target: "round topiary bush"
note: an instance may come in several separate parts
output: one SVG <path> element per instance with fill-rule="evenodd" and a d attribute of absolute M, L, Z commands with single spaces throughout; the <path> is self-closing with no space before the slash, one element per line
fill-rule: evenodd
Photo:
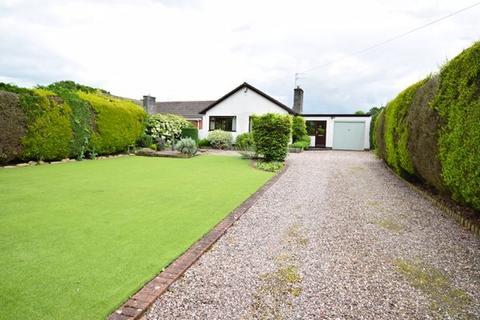
<path fill-rule="evenodd" d="M 224 131 L 220 130 L 216 130 L 209 132 L 206 139 L 208 140 L 211 147 L 218 149 L 229 149 L 232 147 L 233 141 L 233 137 L 231 133 L 229 132 Z"/>

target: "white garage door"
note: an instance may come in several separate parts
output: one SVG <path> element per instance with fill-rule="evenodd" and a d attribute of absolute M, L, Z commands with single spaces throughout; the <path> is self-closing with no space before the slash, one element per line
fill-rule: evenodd
<path fill-rule="evenodd" d="M 334 124 L 333 149 L 346 150 L 363 150 L 364 148 L 365 122 L 355 122 L 339 121 L 335 121 Z"/>

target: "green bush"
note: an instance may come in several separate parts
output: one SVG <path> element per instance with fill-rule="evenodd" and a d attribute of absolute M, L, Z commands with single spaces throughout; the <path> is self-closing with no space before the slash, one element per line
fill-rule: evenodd
<path fill-rule="evenodd" d="M 438 140 L 439 146 L 439 156 L 442 168 L 443 181 L 451 192 L 454 199 L 458 201 L 472 206 L 480 210 L 480 41 L 460 54 L 443 67 L 440 73 L 440 79 L 438 93 L 433 102 L 433 106 L 438 112 L 443 123 Z"/>
<path fill-rule="evenodd" d="M 388 103 L 385 110 L 384 131 L 385 143 L 386 161 L 396 172 L 403 175 L 405 174 L 412 175 L 414 172 L 413 165 L 409 155 L 407 146 L 408 140 L 408 128 L 406 118 L 416 92 L 427 80 L 422 80 L 409 87 L 399 94 L 395 99 Z"/>
<path fill-rule="evenodd" d="M 215 130 L 208 133 L 207 138 L 211 147 L 218 149 L 228 149 L 232 147 L 233 141 L 233 137 L 231 133 L 229 132 L 224 131 L 220 130 Z"/>
<path fill-rule="evenodd" d="M 70 124 L 71 110 L 69 106 L 61 101 L 53 92 L 42 89 L 34 89 L 31 96 L 27 98 L 31 102 L 25 105 L 24 111 L 27 116 L 27 134 L 22 138 L 23 152 L 21 158 L 24 160 L 52 160 L 65 158 L 69 156 L 70 152 L 70 142 L 73 136 Z"/>
<path fill-rule="evenodd" d="M 255 164 L 258 169 L 265 171 L 272 172 L 276 172 L 282 169 L 284 165 L 284 163 L 280 161 L 272 161 L 268 162 L 264 161 L 257 161 L 256 164 Z"/>
<path fill-rule="evenodd" d="M 253 136 L 253 133 L 249 132 L 247 133 L 243 133 L 237 136 L 235 142 L 237 150 L 254 150 L 255 148 L 255 144 Z"/>
<path fill-rule="evenodd" d="M 99 91 L 93 92 L 89 92 L 77 91 L 80 98 L 90 103 L 95 113 L 95 130 L 92 135 L 92 149 L 95 153 L 102 154 L 108 154 L 126 150 L 129 146 L 134 145 L 137 140 L 141 135 L 144 127 L 145 113 L 143 109 L 132 101 L 117 98 L 105 94 Z"/>
<path fill-rule="evenodd" d="M 253 135 L 257 152 L 263 156 L 267 162 L 274 161 L 284 161 L 287 154 L 292 128 L 292 121 L 290 116 L 286 115 L 282 115 L 271 113 L 253 117 Z"/>
<path fill-rule="evenodd" d="M 201 147 L 209 147 L 210 145 L 210 143 L 208 139 L 200 139 L 198 143 L 198 144 L 199 149 Z"/>
<path fill-rule="evenodd" d="M 51 91 L 40 89 L 29 89 L 21 88 L 8 84 L 0 83 L 0 90 L 8 91 L 18 95 L 20 106 L 25 116 L 26 122 L 26 130 L 25 135 L 21 138 L 22 152 L 19 158 L 25 160 L 51 160 L 64 158 L 69 156 L 69 146 L 72 136 L 72 132 L 70 124 L 70 120 L 71 111 L 70 107 Z"/>
<path fill-rule="evenodd" d="M 289 145 L 289 147 L 295 148 L 299 148 L 303 150 L 308 149 L 310 142 L 302 141 L 298 141 Z"/>
<path fill-rule="evenodd" d="M 91 137 L 95 123 L 94 122 L 94 112 L 90 104 L 79 97 L 77 90 L 81 90 L 87 92 L 95 92 L 95 89 L 77 84 L 71 81 L 62 81 L 50 85 L 46 88 L 52 91 L 57 95 L 62 98 L 62 100 L 70 106 L 72 112 L 70 120 L 73 133 L 73 138 L 70 144 L 70 156 L 82 160 L 91 147 Z"/>
<path fill-rule="evenodd" d="M 181 129 L 181 137 L 184 138 L 190 138 L 194 140 L 196 142 L 198 142 L 199 138 L 198 137 L 198 129 L 194 127 L 186 127 Z"/>
<path fill-rule="evenodd" d="M 154 141 L 152 137 L 151 136 L 144 133 L 137 139 L 136 144 L 137 145 L 141 147 L 150 147 L 153 143 Z"/>
<path fill-rule="evenodd" d="M 192 156 L 196 154 L 198 150 L 197 145 L 197 143 L 192 138 L 188 137 L 187 138 L 183 138 L 176 143 L 175 149 L 180 152 L 187 155 Z"/>
<path fill-rule="evenodd" d="M 189 128 L 193 125 L 182 116 L 171 114 L 156 114 L 147 116 L 145 133 L 152 136 L 155 140 L 158 139 L 163 139 L 166 144 L 171 145 L 176 141 L 181 138 L 182 130 L 184 128 Z"/>
<path fill-rule="evenodd" d="M 375 123 L 375 137 L 378 155 L 385 159 L 387 163 L 401 174 L 412 174 L 417 178 L 442 193 L 450 193 L 454 200 L 479 210 L 480 206 L 480 51 L 480 43 L 476 43 L 471 47 L 464 51 L 444 66 L 438 75 L 430 77 L 408 88 L 392 101 L 378 117 Z"/>
<path fill-rule="evenodd" d="M 22 147 L 21 140 L 26 132 L 26 117 L 20 105 L 19 99 L 17 95 L 13 93 L 5 91 L 0 91 L 0 164 L 6 163 L 20 157 L 22 153 Z"/>
<path fill-rule="evenodd" d="M 385 121 L 385 109 L 383 109 L 378 115 L 375 121 L 374 129 L 375 131 L 375 151 L 376 155 L 380 158 L 385 159 L 386 155 L 385 144 L 385 137 L 384 139 L 385 127 L 384 125 Z"/>
<path fill-rule="evenodd" d="M 372 115 L 371 116 L 370 129 L 369 133 L 370 147 L 372 150 L 376 148 L 376 141 L 375 128 L 376 122 L 380 113 L 384 108 L 385 107 L 374 107 L 369 110 L 368 114 Z"/>
<path fill-rule="evenodd" d="M 441 166 L 438 151 L 438 137 L 440 130 L 441 121 L 437 111 L 431 105 L 433 99 L 438 89 L 438 76 L 434 76 L 429 78 L 425 84 L 417 90 L 414 98 L 408 113 L 407 119 L 409 135 L 408 142 L 408 152 L 412 161 L 415 173 L 423 182 L 435 188 L 441 192 L 445 191 L 441 176 Z"/>
<path fill-rule="evenodd" d="M 307 133 L 306 123 L 303 117 L 299 116 L 294 116 L 292 119 L 292 139 L 293 143 L 294 143 L 300 140 L 304 139 L 305 136 L 308 136 Z"/>

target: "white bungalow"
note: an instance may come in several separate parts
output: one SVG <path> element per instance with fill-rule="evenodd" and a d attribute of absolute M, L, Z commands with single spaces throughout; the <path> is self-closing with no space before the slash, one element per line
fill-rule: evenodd
<path fill-rule="evenodd" d="M 318 148 L 349 150 L 368 150 L 370 146 L 369 141 L 370 115 L 342 114 L 303 114 L 303 92 L 302 88 L 296 88 L 294 94 L 294 107 L 290 108 L 263 92 L 247 83 L 244 83 L 215 101 L 188 101 L 166 102 L 155 102 L 155 98 L 150 96 L 144 96 L 143 103 L 144 108 L 149 114 L 162 113 L 170 113 L 182 115 L 199 129 L 199 138 L 206 138 L 208 132 L 217 129 L 231 132 L 235 137 L 239 134 L 251 131 L 251 115 L 259 115 L 267 113 L 274 113 L 300 115 L 306 119 L 308 133 L 311 137 L 311 148 Z"/>

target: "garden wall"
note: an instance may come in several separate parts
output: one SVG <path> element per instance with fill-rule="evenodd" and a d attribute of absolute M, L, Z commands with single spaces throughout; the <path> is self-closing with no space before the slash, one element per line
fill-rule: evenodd
<path fill-rule="evenodd" d="M 93 157 L 98 154 L 107 154 L 119 152 L 125 150 L 136 141 L 143 131 L 144 125 L 145 113 L 141 107 L 130 101 L 111 96 L 107 92 L 66 81 L 56 83 L 46 87 L 40 87 L 33 89 L 20 88 L 9 84 L 0 83 L 0 155 L 0 163 L 15 161 L 42 160 L 58 160 L 68 157 L 81 159 L 87 156 Z"/>
<path fill-rule="evenodd" d="M 377 154 L 399 174 L 407 178 L 419 180 L 435 189 L 440 193 L 449 195 L 458 202 L 480 211 L 480 43 L 476 43 L 446 64 L 437 75 L 430 76 L 406 89 L 390 102 L 377 118 L 375 125 L 375 137 Z"/>

